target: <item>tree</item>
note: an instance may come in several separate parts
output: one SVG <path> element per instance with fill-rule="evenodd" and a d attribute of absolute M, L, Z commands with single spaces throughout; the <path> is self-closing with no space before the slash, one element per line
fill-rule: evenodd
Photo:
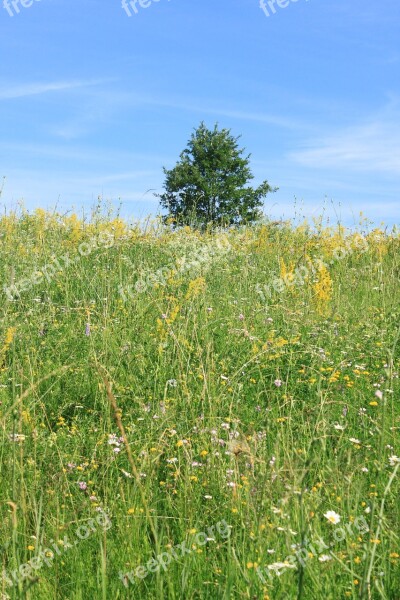
<path fill-rule="evenodd" d="M 172 219 L 178 225 L 189 224 L 204 227 L 208 224 L 220 226 L 247 224 L 253 223 L 261 217 L 262 198 L 269 192 L 277 191 L 266 180 L 255 190 L 247 184 L 254 177 L 249 166 L 250 155 L 243 156 L 245 149 L 239 149 L 238 142 L 239 137 L 233 137 L 228 129 L 219 130 L 217 125 L 210 131 L 203 122 L 192 134 L 185 150 L 180 155 L 180 160 L 172 170 L 163 169 L 166 177 L 164 184 L 165 193 L 156 195 L 160 198 L 161 206 L 168 211 L 165 220 Z"/>

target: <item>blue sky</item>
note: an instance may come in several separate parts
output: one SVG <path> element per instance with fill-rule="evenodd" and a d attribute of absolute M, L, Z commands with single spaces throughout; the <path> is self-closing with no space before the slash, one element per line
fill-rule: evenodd
<path fill-rule="evenodd" d="M 264 179 L 281 189 L 266 198 L 265 212 L 275 218 L 318 214 L 338 215 L 347 225 L 358 221 L 359 210 L 377 222 L 400 223 L 400 0 L 280 0 L 262 10 L 257 0 L 145 0 L 124 10 L 120 0 L 34 0 L 9 1 L 8 9 L 0 2 L 0 176 L 6 176 L 1 204 L 14 207 L 21 198 L 27 207 L 68 208 L 92 207 L 99 195 L 117 205 L 122 202 L 122 215 L 138 217 L 157 212 L 159 204 L 148 189 L 161 191 L 163 180 L 162 166 L 173 167 L 193 130 L 201 121 L 230 128 L 250 153 L 256 183 Z"/>

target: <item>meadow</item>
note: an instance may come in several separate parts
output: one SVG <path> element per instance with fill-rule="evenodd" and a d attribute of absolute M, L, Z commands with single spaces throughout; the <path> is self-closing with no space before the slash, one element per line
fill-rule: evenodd
<path fill-rule="evenodd" d="M 399 485 L 400 443 L 399 328 L 400 318 L 400 230 L 375 227 L 363 218 L 353 230 L 322 223 L 267 222 L 249 228 L 200 232 L 188 227 L 174 229 L 157 221 L 139 225 L 95 211 L 88 219 L 37 210 L 32 213 L 21 210 L 0 218 L 1 323 L 0 332 L 0 599 L 66 599 L 277 600 L 400 599 Z"/>

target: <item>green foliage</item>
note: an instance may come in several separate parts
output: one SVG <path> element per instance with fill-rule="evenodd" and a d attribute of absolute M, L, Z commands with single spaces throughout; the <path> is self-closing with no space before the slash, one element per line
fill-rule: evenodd
<path fill-rule="evenodd" d="M 0 277 L 5 286 L 32 278 L 11 301 L 1 289 L 0 326 L 0 600 L 94 600 L 139 598 L 143 600 L 293 600 L 399 600 L 400 564 L 398 530 L 400 515 L 398 467 L 400 414 L 399 279 L 400 235 L 376 231 L 363 237 L 338 231 L 274 224 L 202 234 L 189 228 L 128 228 L 117 220 L 88 225 L 73 216 L 60 218 L 40 212 L 17 219 L 12 215 L 0 219 Z M 322 315 L 316 310 L 315 284 L 320 272 L 311 268 L 319 258 L 327 263 L 334 288 Z M 192 552 L 178 555 L 163 568 L 123 583 L 123 576 L 182 543 Z M 101 374 L 107 374 L 126 431 L 123 442 Z M 31 276 L 54 262 L 55 256 L 61 267 L 39 280 Z M 301 547 L 305 560 L 287 568 L 281 564 Z M 309 276 L 295 284 L 290 275 L 300 265 L 307 265 Z M 230 526 L 230 538 L 210 529 L 224 521 Z M 40 569 L 20 569 L 45 553 Z M 336 526 L 324 516 L 330 510 L 342 519 Z M 270 284 L 278 276 L 286 281 L 280 290 Z M 100 509 L 110 516 L 104 528 L 99 521 Z M 211 538 L 203 545 L 195 538 L 199 531 Z M 356 520 L 367 523 L 370 531 L 356 529 Z M 135 477 L 128 448 L 140 477 Z M 138 279 L 145 282 L 144 289 L 134 287 Z M 92 251 L 85 256 L 87 245 L 92 239 Z M 281 565 L 277 574 L 267 567 Z M 104 233 L 113 232 L 113 244 Z"/>
<path fill-rule="evenodd" d="M 229 129 L 219 130 L 216 124 L 212 131 L 202 122 L 192 135 L 185 150 L 180 154 L 180 160 L 172 170 L 164 169 L 166 177 L 164 185 L 165 193 L 159 195 L 162 207 L 168 211 L 166 219 L 173 219 L 178 225 L 193 225 L 203 227 L 209 224 L 221 226 L 255 223 L 261 216 L 262 199 L 270 192 L 275 191 L 266 180 L 255 189 L 248 185 L 253 176 L 249 166 L 250 155 L 243 155 L 244 150 L 238 147 L 238 138 L 232 136 Z"/>

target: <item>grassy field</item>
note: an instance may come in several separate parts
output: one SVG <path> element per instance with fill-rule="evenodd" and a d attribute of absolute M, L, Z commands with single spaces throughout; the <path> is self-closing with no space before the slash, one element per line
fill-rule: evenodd
<path fill-rule="evenodd" d="M 362 221 L 357 232 L 314 224 L 269 223 L 237 231 L 197 233 L 187 228 L 174 232 L 158 223 L 130 227 L 119 218 L 94 216 L 85 224 L 74 215 L 62 217 L 39 210 L 34 213 L 9 214 L 0 220 L 1 317 L 0 340 L 0 546 L 1 598 L 54 599 L 263 599 L 277 600 L 400 599 L 399 486 L 398 482 L 400 409 L 399 392 L 400 232 L 372 229 Z"/>

